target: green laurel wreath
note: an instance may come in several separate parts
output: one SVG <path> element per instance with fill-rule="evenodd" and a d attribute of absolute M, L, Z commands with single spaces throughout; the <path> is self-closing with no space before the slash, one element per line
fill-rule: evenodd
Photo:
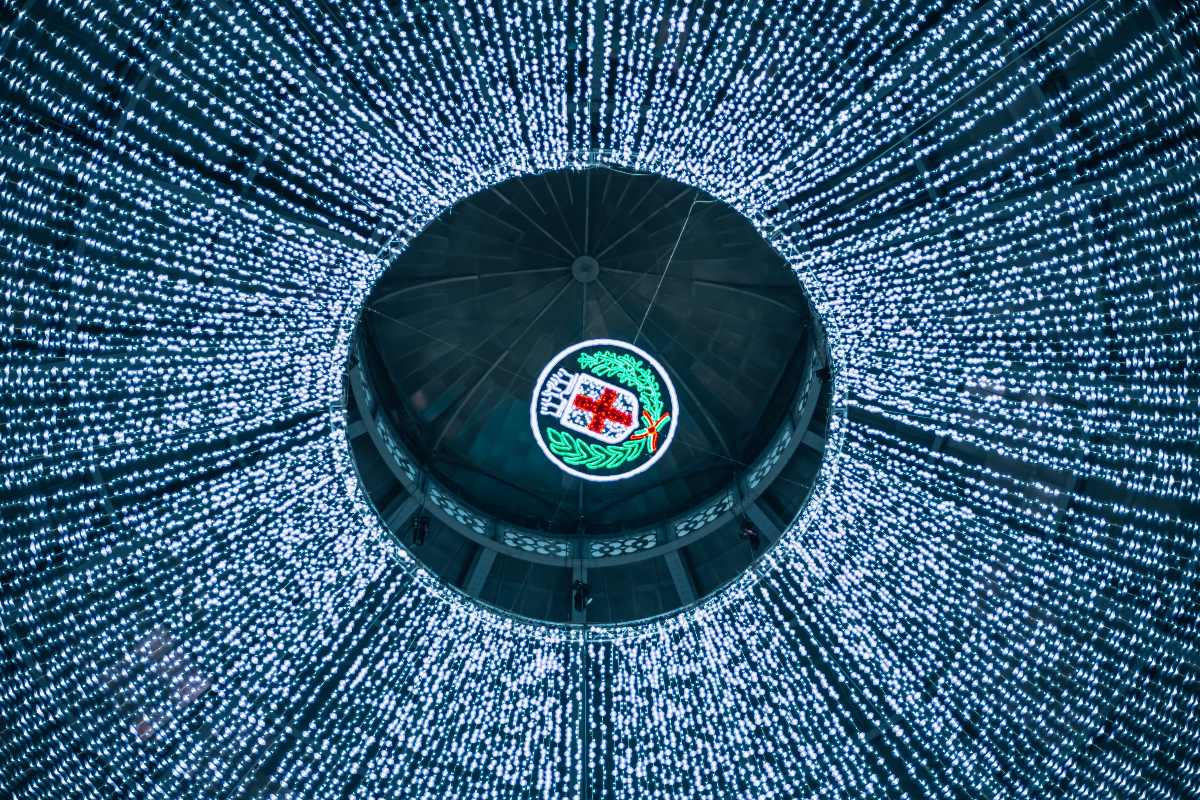
<path fill-rule="evenodd" d="M 630 439 L 619 445 L 605 445 L 587 442 L 566 431 L 546 428 L 549 450 L 571 466 L 581 466 L 587 469 L 615 469 L 643 455 L 649 438 Z M 652 419 L 658 419 L 662 413 L 662 402 L 659 384 L 652 371 L 633 355 L 603 350 L 579 355 L 578 362 L 582 369 L 589 369 L 600 377 L 615 377 L 621 382 L 636 389 L 641 406 L 651 414 Z M 648 428 L 644 426 L 630 436 L 644 435 Z M 663 421 L 663 428 L 670 424 L 671 417 Z"/>

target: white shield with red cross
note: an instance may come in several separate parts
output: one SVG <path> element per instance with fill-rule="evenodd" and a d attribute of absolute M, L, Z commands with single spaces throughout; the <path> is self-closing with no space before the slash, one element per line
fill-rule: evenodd
<path fill-rule="evenodd" d="M 587 373 L 580 373 L 574 378 L 573 387 L 559 413 L 559 421 L 562 426 L 608 444 L 617 444 L 626 440 L 639 424 L 640 409 L 638 399 L 633 392 L 600 379 Z"/>

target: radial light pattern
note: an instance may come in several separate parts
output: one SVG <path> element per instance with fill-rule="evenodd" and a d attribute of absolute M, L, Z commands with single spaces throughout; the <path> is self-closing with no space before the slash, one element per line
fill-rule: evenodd
<path fill-rule="evenodd" d="M 534 798 L 1185 797 L 1200 791 L 1200 644 L 1200 477 L 1200 4 L 1193 0 L 671 0 L 399 0 L 6 1 L 0 7 L 0 217 L 1 665 L 0 795 L 18 797 Z M 758 569 L 707 604 L 647 627 L 578 631 L 507 620 L 446 590 L 382 535 L 349 467 L 340 389 L 354 316 L 387 258 L 453 202 L 510 176 L 597 163 L 660 174 L 709 191 L 746 215 L 797 269 L 829 329 L 842 420 L 812 504 Z"/>

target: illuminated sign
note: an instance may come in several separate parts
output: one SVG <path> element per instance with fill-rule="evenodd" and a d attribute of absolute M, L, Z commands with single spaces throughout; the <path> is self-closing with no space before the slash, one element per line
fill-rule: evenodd
<path fill-rule="evenodd" d="M 628 343 L 604 338 L 580 342 L 560 352 L 545 366 L 534 388 L 530 409 L 530 423 L 535 438 L 546 457 L 568 474 L 592 481 L 612 481 L 627 478 L 645 471 L 660 459 L 670 445 L 678 422 L 676 392 L 663 367 L 646 352 Z"/>

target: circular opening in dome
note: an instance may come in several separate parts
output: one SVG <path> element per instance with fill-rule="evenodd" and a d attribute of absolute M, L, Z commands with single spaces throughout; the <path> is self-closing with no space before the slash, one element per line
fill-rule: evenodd
<path fill-rule="evenodd" d="M 660 176 L 599 167 L 516 177 L 468 197 L 437 218 L 388 265 L 361 309 L 347 375 L 347 435 L 361 482 L 390 535 L 447 584 L 493 608 L 528 618 L 562 624 L 613 624 L 653 618 L 697 603 L 737 578 L 772 546 L 800 513 L 816 480 L 823 453 L 831 390 L 828 352 L 819 320 L 795 274 L 745 217 L 706 192 Z"/>

